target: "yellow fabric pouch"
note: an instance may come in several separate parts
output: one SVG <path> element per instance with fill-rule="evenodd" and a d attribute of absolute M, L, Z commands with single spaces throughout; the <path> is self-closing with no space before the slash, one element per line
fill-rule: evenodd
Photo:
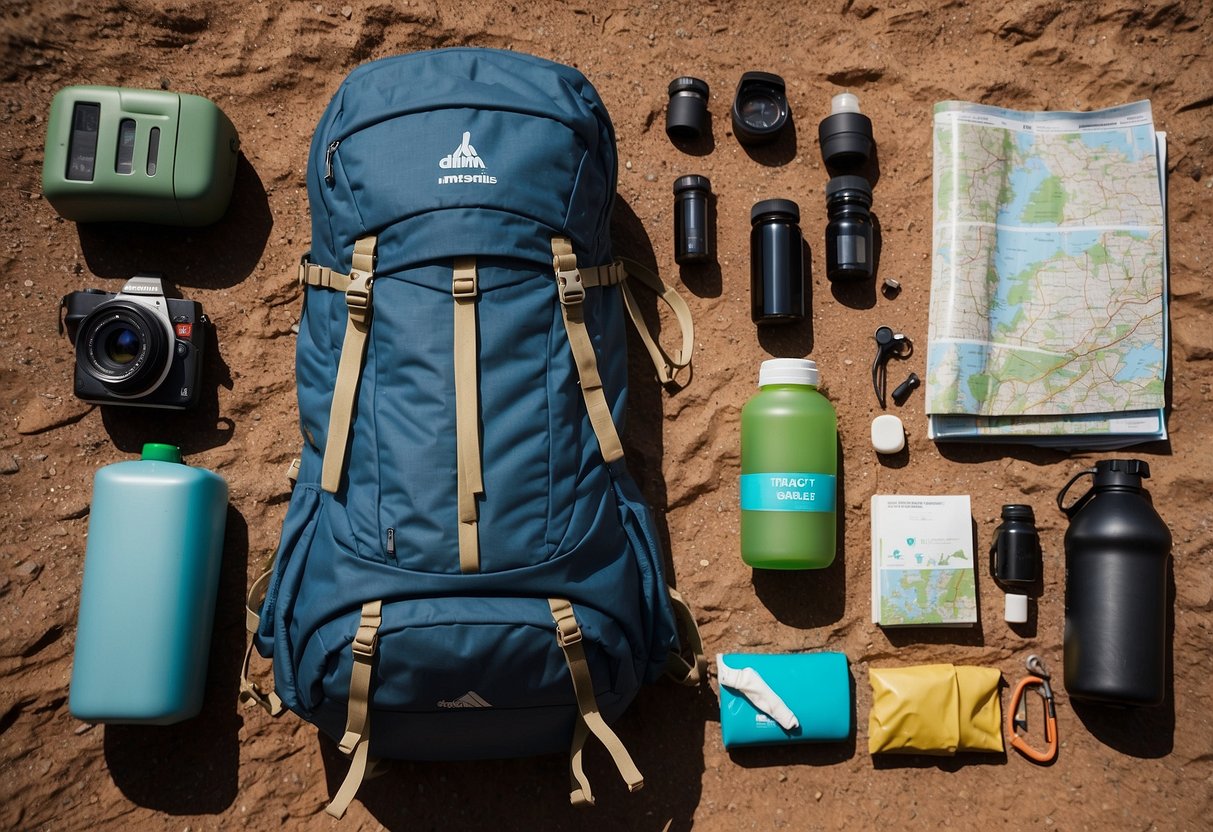
<path fill-rule="evenodd" d="M 1003 752 L 999 688 L 1001 673 L 993 668 L 937 664 L 899 668 L 870 668 L 869 675 L 873 698 L 869 719 L 869 753 L 918 753 L 950 756 L 959 751 Z"/>

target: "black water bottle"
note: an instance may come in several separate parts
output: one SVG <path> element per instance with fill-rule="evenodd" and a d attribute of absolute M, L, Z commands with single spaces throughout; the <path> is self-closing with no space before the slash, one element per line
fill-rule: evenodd
<path fill-rule="evenodd" d="M 771 199 L 754 204 L 751 214 L 751 318 L 756 324 L 792 323 L 801 321 L 806 315 L 805 293 L 806 265 L 802 252 L 804 243 L 799 224 L 799 207 L 793 200 Z"/>
<path fill-rule="evenodd" d="M 1078 473 L 1058 494 L 1058 504 L 1071 520 L 1065 536 L 1066 568 L 1066 599 L 1064 649 L 1064 679 L 1067 692 L 1074 699 L 1133 706 L 1154 706 L 1163 702 L 1166 686 L 1166 637 L 1168 597 L 1167 581 L 1172 534 L 1151 503 L 1141 484 L 1150 474 L 1145 461 L 1116 459 L 1098 462 L 1094 468 Z M 1080 477 L 1090 474 L 1093 478 L 1092 489 L 1069 506 L 1064 505 L 1065 494 Z"/>

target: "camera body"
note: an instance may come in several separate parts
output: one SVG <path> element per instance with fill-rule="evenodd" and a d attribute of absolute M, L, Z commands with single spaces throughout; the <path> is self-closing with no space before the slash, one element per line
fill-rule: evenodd
<path fill-rule="evenodd" d="M 60 309 L 60 333 L 65 330 L 76 351 L 74 391 L 78 399 L 99 404 L 136 406 L 185 410 L 197 403 L 208 320 L 198 302 L 166 298 L 159 275 L 139 274 L 130 279 L 118 294 L 91 289 L 70 293 L 62 299 Z"/>

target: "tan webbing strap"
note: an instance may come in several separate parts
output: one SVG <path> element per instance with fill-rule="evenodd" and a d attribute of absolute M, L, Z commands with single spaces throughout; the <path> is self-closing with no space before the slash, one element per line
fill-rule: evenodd
<path fill-rule="evenodd" d="M 694 664 L 688 663 L 679 653 L 670 653 L 667 659 L 666 671 L 676 683 L 692 687 L 698 686 L 703 678 L 707 667 L 707 662 L 703 647 L 702 638 L 692 611 L 681 595 L 671 587 L 667 587 L 672 607 L 676 617 L 682 624 L 686 634 L 689 649 L 694 659 Z"/>
<path fill-rule="evenodd" d="M 622 260 L 629 278 L 634 277 L 651 289 L 673 312 L 681 330 L 683 344 L 673 357 L 668 354 L 648 329 L 628 282 L 624 282 L 621 287 L 625 307 L 653 363 L 662 384 L 671 384 L 679 371 L 691 364 L 694 342 L 693 320 L 688 306 L 676 289 L 664 283 L 658 275 L 636 261 Z"/>
<path fill-rule="evenodd" d="M 356 748 L 346 777 L 339 789 L 325 809 L 326 813 L 337 819 L 341 819 L 344 815 L 363 782 L 368 778 L 369 742 L 363 740 Z"/>
<path fill-rule="evenodd" d="M 582 633 L 575 617 L 571 602 L 564 599 L 549 599 L 549 604 L 557 629 L 557 640 L 562 649 L 569 667 L 579 712 L 579 722 L 606 747 L 622 777 L 632 793 L 643 787 L 643 777 L 620 740 L 607 724 L 599 712 L 593 689 L 592 678 L 582 643 Z M 570 798 L 573 804 L 592 803 L 592 797 L 580 762 L 580 752 L 585 740 L 585 735 L 575 730 L 570 763 L 570 772 L 573 783 Z"/>
<path fill-rule="evenodd" d="M 344 754 L 353 753 L 356 744 L 366 736 L 369 719 L 369 699 L 373 660 L 377 644 L 378 630 L 382 622 L 381 601 L 369 601 L 363 605 L 360 623 L 352 643 L 353 663 L 348 701 L 347 719 L 344 735 L 338 746 Z"/>
<path fill-rule="evenodd" d="M 348 288 L 350 281 L 350 275 L 337 272 L 329 268 L 317 265 L 304 259 L 300 264 L 298 270 L 298 282 L 302 285 L 309 285 L 332 289 L 343 293 Z"/>
<path fill-rule="evenodd" d="M 293 458 L 288 467 L 286 476 L 293 487 L 297 482 L 301 467 L 301 458 Z"/>
<path fill-rule="evenodd" d="M 280 697 L 272 691 L 263 691 L 260 686 L 250 680 L 249 673 L 251 659 L 254 647 L 253 636 L 259 628 L 260 618 L 256 610 L 259 605 L 258 601 L 264 594 L 272 575 L 272 567 L 258 577 L 251 586 L 246 599 L 246 628 L 248 632 L 248 641 L 242 665 L 239 692 L 239 701 L 243 704 L 255 703 L 272 716 L 278 716 L 284 712 L 284 707 Z"/>
<path fill-rule="evenodd" d="M 349 283 L 345 290 L 348 318 L 332 400 L 321 480 L 322 489 L 332 494 L 338 490 L 344 467 L 354 403 L 360 379 L 371 315 L 374 256 L 377 237 L 369 236 L 358 240 L 355 244 Z"/>
<path fill-rule="evenodd" d="M 623 449 L 607 402 L 598 370 L 595 350 L 585 325 L 583 303 L 586 291 L 568 238 L 554 237 L 552 241 L 553 260 L 560 300 L 560 307 L 577 370 L 588 413 L 605 461 L 611 463 L 623 457 Z"/>
<path fill-rule="evenodd" d="M 369 717 L 370 689 L 374 657 L 377 645 L 378 630 L 382 622 L 382 601 L 368 601 L 363 605 L 360 622 L 351 646 L 353 661 L 344 735 L 338 746 L 342 752 L 353 757 L 349 771 L 339 790 L 326 808 L 326 812 L 337 819 L 342 817 L 368 773 L 369 747 Z"/>
<path fill-rule="evenodd" d="M 583 284 L 587 288 L 613 286 L 621 283 L 628 276 L 622 260 L 617 260 L 607 265 L 591 267 L 580 267 L 579 270 Z"/>
<path fill-rule="evenodd" d="M 483 491 L 479 426 L 479 404 L 477 370 L 477 336 L 476 299 L 479 291 L 475 257 L 461 257 L 454 260 L 452 287 L 454 302 L 454 366 L 456 414 L 458 502 L 459 523 L 458 534 L 460 568 L 463 573 L 479 572 L 478 512 L 477 498 Z"/>
<path fill-rule="evenodd" d="M 583 806 L 594 805 L 595 800 L 583 766 L 583 751 L 590 732 L 584 720 L 578 718 L 575 724 L 570 753 L 570 803 L 575 806 Z"/>

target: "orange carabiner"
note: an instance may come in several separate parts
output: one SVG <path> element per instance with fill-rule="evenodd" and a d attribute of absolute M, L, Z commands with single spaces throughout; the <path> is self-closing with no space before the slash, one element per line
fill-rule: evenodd
<path fill-rule="evenodd" d="M 1020 680 L 1013 691 L 1007 714 L 1007 730 L 1012 747 L 1036 762 L 1049 763 L 1055 759 L 1057 752 L 1057 732 L 1055 703 L 1048 672 L 1039 657 L 1031 654 L 1026 663 L 1028 670 L 1035 675 L 1029 675 Z M 1043 701 L 1046 722 L 1045 729 L 1045 737 L 1048 744 L 1046 749 L 1042 751 L 1033 748 L 1017 733 L 1021 729 L 1027 731 L 1027 704 L 1023 694 L 1031 686 Z"/>

